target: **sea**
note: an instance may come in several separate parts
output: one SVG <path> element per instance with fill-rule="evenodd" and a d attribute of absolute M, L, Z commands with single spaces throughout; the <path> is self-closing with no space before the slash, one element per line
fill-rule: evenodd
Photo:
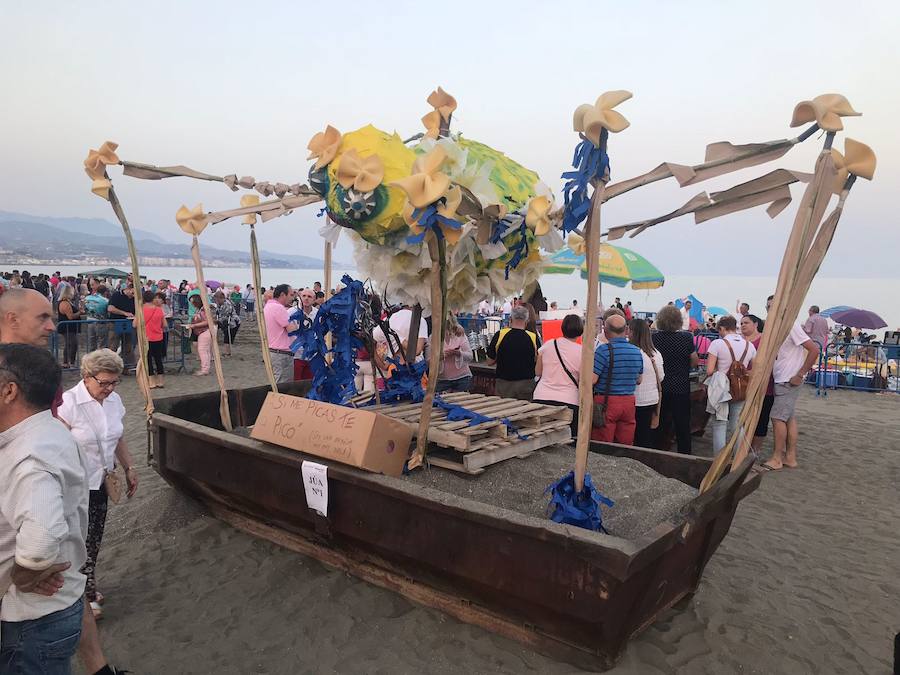
<path fill-rule="evenodd" d="M 738 301 L 750 303 L 750 312 L 765 318 L 765 298 L 774 292 L 777 277 L 728 277 L 695 275 L 673 276 L 667 278 L 664 286 L 658 289 L 637 291 L 605 284 L 601 287 L 602 301 L 608 306 L 617 296 L 624 302 L 630 300 L 636 311 L 656 311 L 670 301 L 692 294 L 708 306 L 719 306 L 733 312 Z M 808 294 L 800 318 L 806 318 L 806 307 L 815 303 L 822 309 L 838 305 L 847 305 L 873 311 L 886 321 L 890 330 L 900 330 L 900 278 L 850 278 L 816 277 Z M 571 307 L 574 300 L 584 308 L 587 291 L 586 283 L 577 273 L 570 275 L 544 275 L 541 279 L 542 291 L 549 302 L 556 301 L 560 309 Z M 305 269 L 262 268 L 262 283 L 267 286 L 288 283 L 296 287 L 310 286 L 316 281 L 324 281 L 322 269 Z M 204 267 L 205 278 L 226 284 L 244 286 L 253 280 L 249 267 Z M 164 267 L 142 266 L 141 273 L 151 279 L 168 278 L 176 284 L 183 279 L 193 281 L 193 267 Z M 76 275 L 91 268 L 51 265 L 27 265 L 31 273 L 60 271 L 65 275 Z M 331 272 L 334 285 L 345 273 L 355 278 L 356 271 L 351 269 L 335 269 Z"/>

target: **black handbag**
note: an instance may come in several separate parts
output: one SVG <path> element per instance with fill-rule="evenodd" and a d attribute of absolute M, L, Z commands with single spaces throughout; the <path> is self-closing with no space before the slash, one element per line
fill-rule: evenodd
<path fill-rule="evenodd" d="M 611 346 L 609 350 L 610 356 L 610 360 L 609 369 L 607 375 L 607 382 L 604 401 L 603 403 L 593 403 L 592 427 L 597 428 L 602 428 L 606 423 L 606 412 L 610 390 L 613 362 L 613 350 Z M 561 356 L 556 340 L 554 340 L 554 346 L 558 358 L 563 369 L 574 385 L 578 388 L 578 382 L 566 366 Z"/>

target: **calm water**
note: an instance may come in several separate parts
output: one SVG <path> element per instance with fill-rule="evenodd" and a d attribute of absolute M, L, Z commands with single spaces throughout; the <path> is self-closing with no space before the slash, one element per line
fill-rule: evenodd
<path fill-rule="evenodd" d="M 764 316 L 765 298 L 774 291 L 776 277 L 735 277 L 669 276 L 663 288 L 650 291 L 637 291 L 605 285 L 602 292 L 603 301 L 609 305 L 617 295 L 624 301 L 631 300 L 635 310 L 655 311 L 671 300 L 692 293 L 707 305 L 734 310 L 737 299 L 748 302 L 751 306 L 751 312 Z M 891 329 L 900 328 L 900 279 L 850 279 L 819 277 L 813 283 L 805 305 L 817 304 L 823 309 L 836 305 L 849 305 L 871 310 L 883 317 Z M 544 295 L 551 301 L 558 301 L 560 308 L 570 307 L 573 299 L 583 306 L 586 298 L 586 283 L 577 275 L 546 275 L 541 279 Z M 315 281 L 324 281 L 322 270 L 307 270 L 263 268 L 262 280 L 265 285 L 289 283 L 297 287 L 311 285 Z M 251 282 L 250 268 L 209 268 L 205 270 L 206 278 L 243 286 Z M 142 267 L 141 273 L 155 279 L 162 277 L 178 282 L 182 279 L 193 280 L 193 267 L 165 267 Z M 47 266 L 43 267 L 31 267 L 28 271 L 50 273 L 58 269 L 65 274 L 75 274 L 85 271 L 84 267 Z M 354 275 L 355 270 L 333 270 L 333 284 L 337 282 L 345 272 Z"/>

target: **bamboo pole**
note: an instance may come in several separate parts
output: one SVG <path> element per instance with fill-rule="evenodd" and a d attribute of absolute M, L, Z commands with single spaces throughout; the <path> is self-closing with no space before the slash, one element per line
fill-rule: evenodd
<path fill-rule="evenodd" d="M 332 276 L 332 245 L 330 241 L 325 241 L 324 250 L 324 281 L 325 295 L 326 299 L 330 299 L 329 294 L 331 290 Z M 328 351 L 326 355 L 326 363 L 330 366 L 332 362 L 332 356 L 331 352 L 332 342 L 332 336 L 329 331 L 325 336 L 326 347 Z"/>
<path fill-rule="evenodd" d="M 427 453 L 428 443 L 427 436 L 443 352 L 445 322 L 446 268 L 446 244 L 443 237 L 438 237 L 432 230 L 425 235 L 432 264 L 430 275 L 431 281 L 432 327 L 428 380 L 419 421 L 415 454 L 409 463 L 409 468 L 414 468 L 422 464 Z"/>
<path fill-rule="evenodd" d="M 251 250 L 251 263 L 255 296 L 256 296 L 255 309 L 261 346 L 261 353 L 267 376 L 273 393 L 279 393 L 275 378 L 268 346 L 268 338 L 264 315 L 263 296 L 259 255 L 255 226 L 251 224 L 250 246 Z"/>
<path fill-rule="evenodd" d="M 215 371 L 220 391 L 220 414 L 223 426 L 226 431 L 232 431 L 233 427 L 230 414 L 227 391 L 225 385 L 217 339 L 217 326 L 209 306 L 205 281 L 199 250 L 199 242 L 198 237 L 195 233 L 192 237 L 191 251 L 204 312 L 206 316 L 211 339 L 211 344 Z"/>
<path fill-rule="evenodd" d="M 116 195 L 114 187 L 109 188 L 109 200 L 113 210 L 123 229 L 129 254 L 135 291 L 135 315 L 137 322 L 136 328 L 138 351 L 138 362 L 136 366 L 136 377 L 145 401 L 145 409 L 149 420 L 154 410 L 153 400 L 150 388 L 147 370 L 148 346 L 146 335 L 138 258 L 131 231 L 122 207 Z M 108 179 L 108 174 L 104 175 Z"/>

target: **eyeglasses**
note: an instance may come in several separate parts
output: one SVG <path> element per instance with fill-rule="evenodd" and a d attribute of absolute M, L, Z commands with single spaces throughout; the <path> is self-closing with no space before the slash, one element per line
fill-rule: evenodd
<path fill-rule="evenodd" d="M 121 383 L 121 379 L 107 380 L 101 380 L 95 376 L 90 377 L 102 388 L 114 388 Z"/>

